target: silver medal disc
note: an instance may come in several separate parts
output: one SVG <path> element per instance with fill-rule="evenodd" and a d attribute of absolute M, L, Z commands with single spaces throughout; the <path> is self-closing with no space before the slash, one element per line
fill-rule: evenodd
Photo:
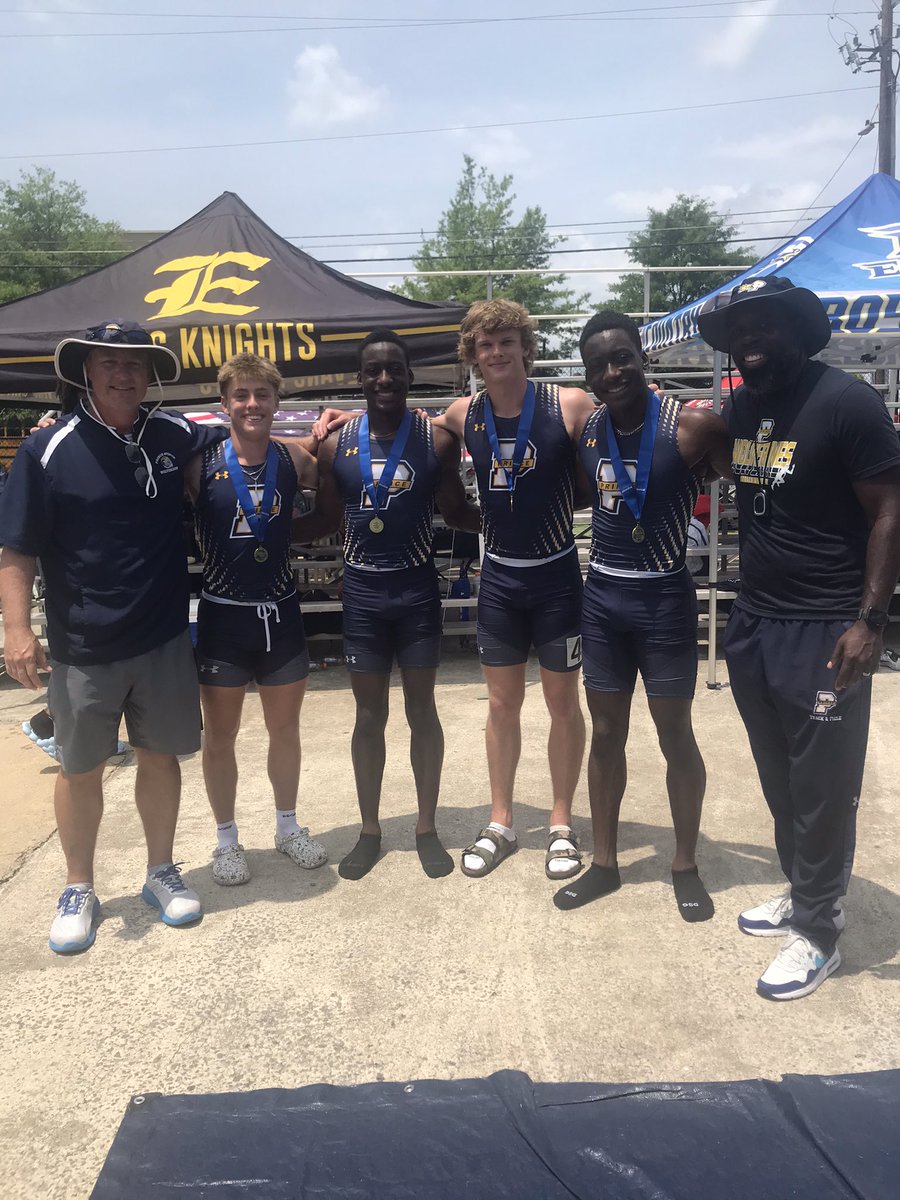
<path fill-rule="evenodd" d="M 631 537 L 634 543 L 639 544 L 643 543 L 646 537 L 645 529 L 639 524 L 635 524 L 631 532 Z"/>
<path fill-rule="evenodd" d="M 385 526 L 383 521 L 380 517 L 376 516 L 369 521 L 369 528 L 372 533 L 379 534 L 384 530 Z"/>
<path fill-rule="evenodd" d="M 255 548 L 253 556 L 256 562 L 261 563 L 266 562 L 269 556 L 266 548 L 260 545 Z"/>

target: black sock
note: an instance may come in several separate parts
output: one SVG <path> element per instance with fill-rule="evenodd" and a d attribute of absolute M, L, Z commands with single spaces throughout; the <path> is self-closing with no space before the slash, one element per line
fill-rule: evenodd
<path fill-rule="evenodd" d="M 715 913 L 714 904 L 699 876 L 698 868 L 696 866 L 688 870 L 672 871 L 672 879 L 679 911 L 683 919 L 689 922 L 698 922 L 711 919 Z"/>
<path fill-rule="evenodd" d="M 604 867 L 593 863 L 580 878 L 569 883 L 554 895 L 553 902 L 556 907 L 564 911 L 574 909 L 618 890 L 621 885 L 620 875 L 617 867 Z"/>
<path fill-rule="evenodd" d="M 380 855 L 381 843 L 381 835 L 361 833 L 355 846 L 341 861 L 338 867 L 338 872 L 341 877 L 350 880 L 358 880 L 364 877 L 370 871 L 377 861 Z"/>
<path fill-rule="evenodd" d="M 432 831 L 422 834 L 416 834 L 416 847 L 419 859 L 425 874 L 430 878 L 439 878 L 449 875 L 453 870 L 453 860 L 442 845 L 436 831 Z"/>

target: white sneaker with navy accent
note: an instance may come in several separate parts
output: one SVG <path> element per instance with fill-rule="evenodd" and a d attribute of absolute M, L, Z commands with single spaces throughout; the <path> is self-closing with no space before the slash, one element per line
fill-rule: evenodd
<path fill-rule="evenodd" d="M 52 922 L 48 944 L 50 949 L 59 954 L 76 953 L 87 949 L 93 944 L 96 934 L 94 924 L 99 913 L 100 903 L 92 887 L 76 886 L 67 886 L 59 898 L 56 917 Z"/>
<path fill-rule="evenodd" d="M 892 648 L 886 647 L 882 651 L 880 657 L 880 666 L 891 671 L 900 671 L 900 656 Z"/>
<path fill-rule="evenodd" d="M 789 933 L 793 914 L 793 908 L 790 887 L 784 892 L 757 906 L 741 912 L 738 917 L 738 925 L 741 931 L 752 936 L 784 936 Z M 845 927 L 846 919 L 840 903 L 836 903 L 832 912 L 835 930 L 840 933 Z"/>
<path fill-rule="evenodd" d="M 794 931 L 788 938 L 773 961 L 756 983 L 759 995 L 772 1000 L 789 1000 L 803 997 L 813 992 L 840 966 L 841 960 L 837 945 L 827 954 L 815 942 Z"/>
<path fill-rule="evenodd" d="M 159 910 L 161 920 L 169 926 L 180 926 L 200 920 L 203 914 L 200 900 L 197 894 L 184 883 L 179 870 L 180 864 L 166 864 L 147 876 L 141 895 L 146 902 Z"/>

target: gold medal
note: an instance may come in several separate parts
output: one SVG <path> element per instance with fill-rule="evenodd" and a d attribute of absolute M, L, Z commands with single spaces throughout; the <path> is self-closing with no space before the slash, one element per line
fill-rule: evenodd
<path fill-rule="evenodd" d="M 376 515 L 370 520 L 369 525 L 370 531 L 376 534 L 383 532 L 385 525 L 382 519 Z"/>
<path fill-rule="evenodd" d="M 266 562 L 269 556 L 266 548 L 259 544 L 254 551 L 253 556 L 256 562 L 261 563 Z"/>
<path fill-rule="evenodd" d="M 645 541 L 646 535 L 644 528 L 639 524 L 635 524 L 631 532 L 631 537 L 634 543 L 639 544 L 643 543 Z"/>

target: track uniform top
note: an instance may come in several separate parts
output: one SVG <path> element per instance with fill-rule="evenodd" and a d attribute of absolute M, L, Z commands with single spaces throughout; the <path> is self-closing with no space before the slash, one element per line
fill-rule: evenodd
<path fill-rule="evenodd" d="M 574 448 L 564 423 L 557 385 L 537 383 L 535 409 L 528 445 L 514 487 L 511 507 L 505 468 L 512 460 L 519 417 L 493 416 L 504 462 L 498 465 L 492 452 L 485 425 L 484 404 L 487 391 L 480 391 L 470 403 L 465 422 L 465 443 L 475 468 L 483 517 L 483 532 L 487 557 L 510 566 L 529 566 L 562 556 L 573 548 Z"/>
<path fill-rule="evenodd" d="M 296 589 L 289 558 L 294 499 L 298 486 L 297 473 L 287 447 L 276 441 L 273 445 L 277 456 L 277 470 L 274 500 L 265 538 L 268 559 L 261 564 L 253 558 L 258 543 L 243 513 L 225 461 L 223 443 L 207 448 L 202 457 L 200 490 L 195 507 L 196 534 L 204 562 L 203 590 L 207 596 L 239 603 L 266 601 L 275 602 L 293 594 Z M 257 513 L 262 505 L 265 467 L 261 471 L 252 467 L 243 472 Z"/>
<path fill-rule="evenodd" d="M 743 386 L 736 391 L 729 415 L 729 432 L 734 440 L 733 461 L 739 515 L 741 588 L 735 605 L 748 612 L 768 617 L 818 619 L 855 618 L 860 606 L 869 528 L 866 516 L 853 490 L 853 484 L 900 464 L 900 441 L 880 395 L 868 385 L 837 369 L 810 361 L 790 392 L 759 400 Z M 754 512 L 754 499 L 760 492 L 765 494 L 765 513 Z"/>
<path fill-rule="evenodd" d="M 359 457 L 359 416 L 341 427 L 334 456 L 333 471 L 345 508 L 344 560 L 349 566 L 370 571 L 393 571 L 422 566 L 432 561 L 434 494 L 441 473 L 440 463 L 435 453 L 430 421 L 412 413 L 412 423 L 403 456 L 397 467 L 388 495 L 380 492 L 378 514 L 384 523 L 384 530 L 376 535 L 368 527 L 375 513 L 363 483 Z M 373 481 L 377 484 L 394 439 L 370 437 Z"/>
<path fill-rule="evenodd" d="M 680 404 L 665 397 L 662 401 L 646 497 L 640 521 L 646 535 L 643 543 L 634 543 L 631 534 L 636 522 L 620 491 L 610 457 L 607 432 L 609 416 L 605 405 L 590 413 L 578 445 L 579 459 L 594 488 L 590 558 L 591 569 L 603 574 L 649 577 L 678 572 L 684 566 L 688 527 L 702 484 L 703 467 L 689 468 L 677 448 L 677 433 Z M 634 481 L 643 428 L 627 436 L 616 435 L 625 470 Z"/>
<path fill-rule="evenodd" d="M 224 427 L 206 427 L 188 421 L 179 414 L 143 407 L 133 432 L 151 461 L 158 494 L 149 499 L 121 440 L 79 403 L 74 413 L 30 436 L 20 447 L 0 503 L 0 544 L 40 559 L 46 582 L 48 634 L 51 658 L 66 664 L 101 664 L 138 656 L 176 637 L 187 628 L 189 591 L 186 554 L 181 533 L 184 466 L 191 457 L 228 434 Z"/>

